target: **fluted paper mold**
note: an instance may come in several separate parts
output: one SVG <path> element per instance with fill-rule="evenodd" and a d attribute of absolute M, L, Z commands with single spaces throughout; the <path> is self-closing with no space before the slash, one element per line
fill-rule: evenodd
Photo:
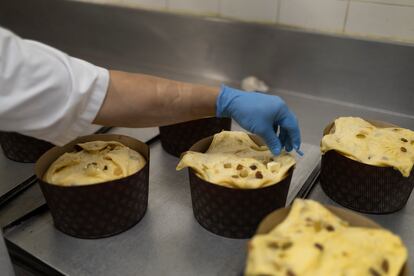
<path fill-rule="evenodd" d="M 149 165 L 149 149 L 147 145 L 135 139 L 121 135 L 96 134 L 78 138 L 74 141 L 62 147 L 54 147 L 43 155 L 36 164 L 35 170 L 42 191 L 50 210 L 56 228 L 69 235 L 81 238 L 99 238 L 111 236 L 127 230 L 140 221 L 145 214 L 148 203 Z M 143 155 L 147 162 L 143 168 L 132 175 L 119 179 L 91 185 L 73 186 L 59 186 L 45 182 L 42 177 L 52 163 L 65 152 L 73 151 L 76 144 L 95 140 L 112 141 L 118 141 Z"/>
<path fill-rule="evenodd" d="M 395 212 L 404 207 L 409 197 L 414 186 L 414 175 L 412 171 L 409 177 L 405 177 L 398 171 L 390 167 L 379 167 L 361 163 L 346 157 L 335 151 L 329 151 L 322 156 L 320 182 L 323 190 L 331 199 L 343 206 L 360 212 L 378 214 L 383 214 Z"/>
<path fill-rule="evenodd" d="M 248 238 L 253 235 L 260 221 L 269 213 L 278 208 L 285 206 L 291 179 L 293 172 L 292 168 L 285 179 L 276 184 L 262 188 L 254 189 L 240 189 L 230 188 L 211 183 L 204 180 L 197 176 L 193 170 L 189 168 L 189 177 L 193 211 L 196 220 L 206 229 L 218 235 L 231 238 Z M 201 140 L 191 147 L 190 151 L 204 152 L 207 150 L 212 141 L 213 137 L 209 137 Z M 259 144 L 262 144 L 261 140 L 254 136 L 250 136 Z"/>
<path fill-rule="evenodd" d="M 404 207 L 409 197 L 414 186 L 414 173 L 412 171 L 409 177 L 405 177 L 398 171 L 391 167 L 380 167 L 362 163 L 349 158 L 333 150 L 331 150 L 322 155 L 320 180 L 321 186 L 327 196 L 339 204 L 343 206 L 360 212 L 376 214 L 383 214 L 395 212 Z M 379 127 L 396 126 L 382 122 L 369 121 Z M 331 123 L 324 131 L 324 135 L 328 134 L 333 126 Z"/>
<path fill-rule="evenodd" d="M 54 145 L 48 142 L 24 135 L 14 132 L 0 132 L 0 143 L 3 150 L 5 156 L 10 159 L 14 161 L 26 163 L 32 163 L 36 162 L 41 155 L 54 146 Z"/>

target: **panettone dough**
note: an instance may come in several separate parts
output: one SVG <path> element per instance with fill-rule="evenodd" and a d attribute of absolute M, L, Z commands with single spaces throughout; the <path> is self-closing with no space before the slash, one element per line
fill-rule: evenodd
<path fill-rule="evenodd" d="M 249 137 L 247 133 L 234 131 L 224 131 L 215 135 L 209 149 L 204 153 L 195 152 L 189 151 L 185 153 L 177 166 L 177 171 L 187 167 L 194 169 L 198 176 L 207 181 L 213 183 L 228 187 L 246 189 L 253 189 L 268 186 L 279 182 L 285 178 L 290 168 L 295 165 L 295 159 L 288 153 L 284 152 L 278 156 L 274 156 L 266 146 L 259 146 Z"/>
<path fill-rule="evenodd" d="M 330 133 L 324 136 L 321 143 L 321 152 L 325 153 L 330 150 L 334 150 L 350 158 L 363 163 L 376 166 L 387 167 L 392 167 L 400 171 L 403 176 L 408 177 L 412 169 L 414 162 L 414 132 L 407 129 L 393 127 L 379 128 L 360 118 L 354 117 L 342 117 L 335 120 L 334 125 Z"/>
<path fill-rule="evenodd" d="M 327 275 L 333 276 L 352 275 L 390 275 L 397 276 L 407 259 L 407 250 L 401 241 L 399 237 L 384 229 L 378 229 L 355 227 L 348 226 L 346 222 L 338 218 L 320 204 L 309 200 L 295 200 L 287 219 L 267 235 L 256 235 L 250 242 L 245 276 L 274 275 L 316 276 Z"/>
<path fill-rule="evenodd" d="M 44 180 L 49 183 L 59 185 L 66 186 L 94 184 L 117 179 L 131 175 L 138 171 L 145 166 L 146 160 L 142 155 L 119 142 L 113 141 L 94 141 L 78 144 L 81 150 L 76 152 L 65 153 L 52 163 L 44 176 Z"/>

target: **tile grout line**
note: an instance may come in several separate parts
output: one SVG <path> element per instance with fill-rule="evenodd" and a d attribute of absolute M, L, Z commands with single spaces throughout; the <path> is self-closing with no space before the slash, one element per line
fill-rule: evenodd
<path fill-rule="evenodd" d="M 342 33 L 345 33 L 346 31 L 346 27 L 349 13 L 351 2 L 351 0 L 348 0 L 348 3 L 347 4 L 345 16 L 342 30 Z"/>
<path fill-rule="evenodd" d="M 221 0 L 217 0 L 216 13 L 214 16 L 216 18 L 220 18 L 220 6 Z"/>
<path fill-rule="evenodd" d="M 367 3 L 381 5 L 389 6 L 406 7 L 414 7 L 414 4 L 411 5 L 407 4 L 398 4 L 383 2 L 374 1 L 370 0 L 351 0 L 353 1 L 361 3 Z"/>
<path fill-rule="evenodd" d="M 281 10 L 282 0 L 275 0 L 277 1 L 276 10 L 277 8 L 276 15 L 276 24 L 279 24 L 280 20 L 280 14 Z"/>
<path fill-rule="evenodd" d="M 218 2 L 218 6 L 217 17 L 219 18 L 223 18 L 221 14 L 222 5 L 222 1 L 224 0 L 219 0 Z"/>

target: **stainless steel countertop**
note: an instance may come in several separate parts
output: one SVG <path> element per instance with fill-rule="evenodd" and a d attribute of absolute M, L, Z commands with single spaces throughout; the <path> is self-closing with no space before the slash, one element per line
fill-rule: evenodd
<path fill-rule="evenodd" d="M 29 210 L 35 209 L 45 203 L 40 191 L 39 187 L 33 185 L 21 191 L 17 197 L 12 200 L 8 200 L 0 209 L 0 228 L 1 228 L 12 222 L 17 218 L 24 215 Z M 24 182 L 32 178 L 34 174 L 34 163 L 22 163 L 9 160 L 4 154 L 2 150 L 0 150 L 0 175 L 1 179 L 0 192 L 0 196 L 4 196 Z"/>
<path fill-rule="evenodd" d="M 187 171 L 176 172 L 175 169 L 178 159 L 163 151 L 160 142 L 155 142 L 151 148 L 149 208 L 142 221 L 130 230 L 113 237 L 95 240 L 82 240 L 65 235 L 54 228 L 49 212 L 32 218 L 22 224 L 8 230 L 5 234 L 7 239 L 42 261 L 64 274 L 73 275 L 207 275 L 236 275 L 242 271 L 244 263 L 246 240 L 229 239 L 212 234 L 199 225 L 193 217 Z M 319 148 L 305 143 L 303 149 L 305 156 L 299 159 L 293 177 L 289 194 L 289 199 L 298 190 L 319 160 Z"/>
<path fill-rule="evenodd" d="M 16 162 L 11 160 L 6 157 L 0 148 L 0 175 L 1 179 L 0 192 L 0 196 L 2 196 L 33 175 L 34 163 L 24 163 Z"/>
<path fill-rule="evenodd" d="M 408 201 L 406 206 L 401 210 L 395 213 L 382 215 L 376 215 L 362 214 L 368 217 L 377 222 L 385 228 L 391 231 L 400 236 L 404 243 L 407 247 L 409 251 L 409 257 L 408 264 L 411 270 L 414 271 L 414 262 L 411 257 L 414 256 L 414 237 L 413 233 L 414 219 L 414 193 L 412 193 Z M 319 183 L 313 188 L 308 198 L 319 201 L 324 204 L 328 204 L 336 206 L 340 206 L 329 198 L 323 191 Z"/>
<path fill-rule="evenodd" d="M 15 275 L 10 258 L 7 252 L 3 237 L 1 235 L 0 237 L 0 261 L 1 275 L 6 276 L 11 276 Z"/>

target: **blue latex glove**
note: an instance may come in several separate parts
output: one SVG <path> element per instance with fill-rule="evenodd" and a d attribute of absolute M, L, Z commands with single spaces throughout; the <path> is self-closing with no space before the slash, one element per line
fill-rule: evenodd
<path fill-rule="evenodd" d="M 216 103 L 216 113 L 217 117 L 231 117 L 236 121 L 245 129 L 263 138 L 274 155 L 279 155 L 283 147 L 288 151 L 295 149 L 300 155 L 304 154 L 300 151 L 301 137 L 298 122 L 295 116 L 289 109 L 285 103 L 280 97 L 254 92 L 245 92 L 229 87 L 222 85 L 221 90 Z M 276 134 L 279 128 L 279 136 Z"/>

